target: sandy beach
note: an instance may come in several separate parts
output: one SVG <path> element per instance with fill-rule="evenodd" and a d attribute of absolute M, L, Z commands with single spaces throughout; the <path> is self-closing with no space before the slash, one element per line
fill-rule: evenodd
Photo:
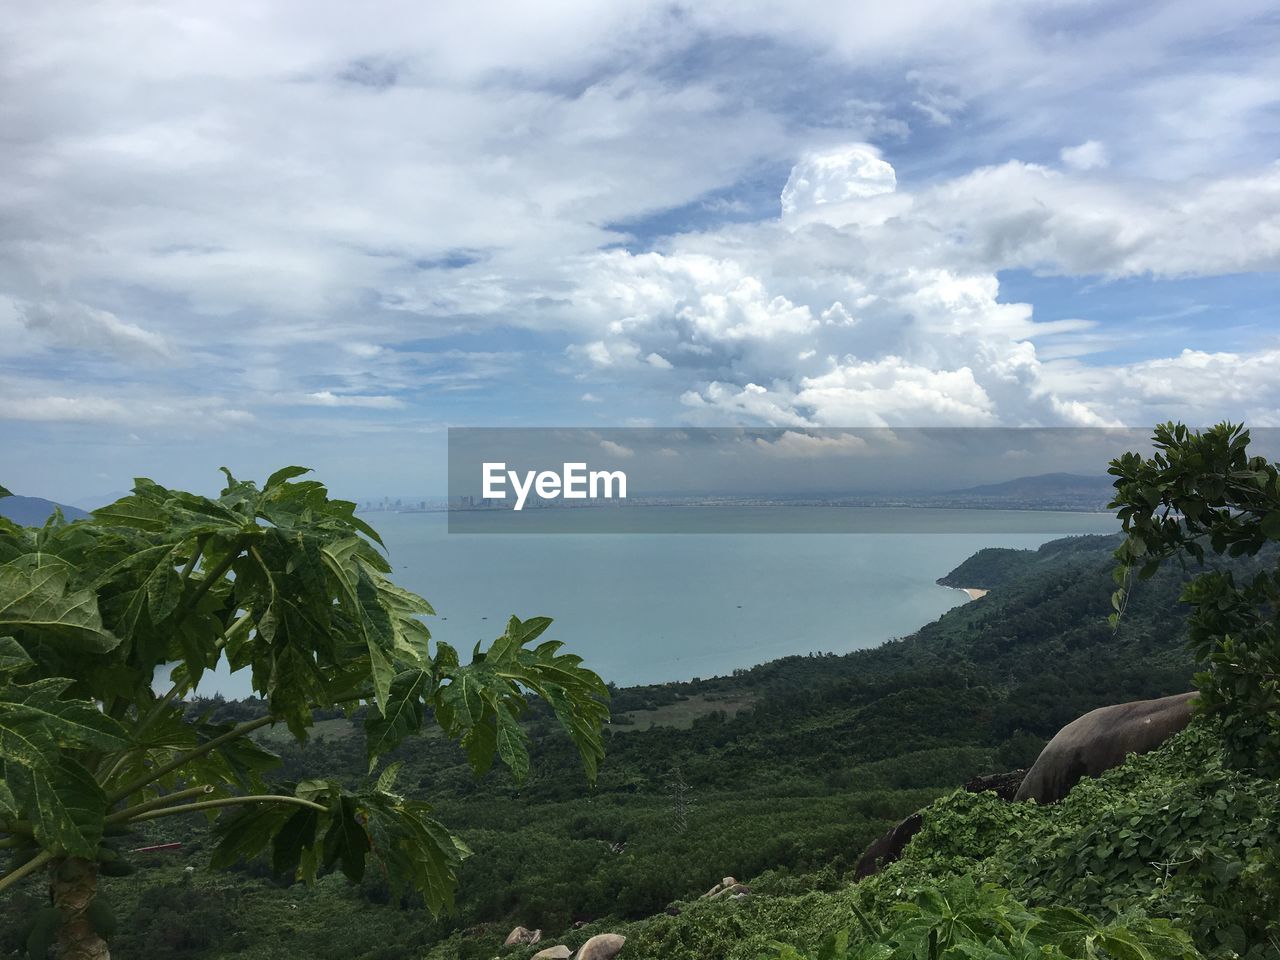
<path fill-rule="evenodd" d="M 986 595 L 989 591 L 988 589 L 978 588 L 955 588 L 961 590 L 966 593 L 971 600 L 976 600 Z"/>

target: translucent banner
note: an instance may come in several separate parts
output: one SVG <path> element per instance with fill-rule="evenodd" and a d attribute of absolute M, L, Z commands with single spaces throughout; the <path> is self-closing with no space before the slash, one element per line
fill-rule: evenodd
<path fill-rule="evenodd" d="M 1113 490 L 1107 463 L 1129 450 L 1151 454 L 1149 429 L 1011 428 L 808 429 L 788 428 L 455 428 L 449 430 L 449 533 L 636 533 L 1099 533 L 1119 530 L 1109 506 Z M 1278 430 L 1253 431 L 1253 452 L 1274 457 Z"/>

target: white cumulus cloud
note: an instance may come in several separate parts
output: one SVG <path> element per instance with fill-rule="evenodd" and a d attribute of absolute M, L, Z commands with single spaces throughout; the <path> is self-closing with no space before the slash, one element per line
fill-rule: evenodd
<path fill-rule="evenodd" d="M 1063 148 L 1060 152 L 1060 158 L 1065 165 L 1076 170 L 1085 171 L 1105 167 L 1109 161 L 1108 151 L 1102 142 L 1094 140 L 1089 140 L 1075 146 Z"/>

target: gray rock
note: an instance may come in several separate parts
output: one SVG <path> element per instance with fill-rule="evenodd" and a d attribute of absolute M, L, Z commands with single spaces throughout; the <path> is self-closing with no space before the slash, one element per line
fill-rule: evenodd
<path fill-rule="evenodd" d="M 521 926 L 516 926 L 508 935 L 504 942 L 504 946 L 521 945 L 519 944 L 530 945 L 535 944 L 541 940 L 541 930 L 529 930 Z"/>
<path fill-rule="evenodd" d="M 964 790 L 971 793 L 994 792 L 1002 799 L 1009 801 L 1013 800 L 1027 773 L 1027 769 L 1021 769 L 1002 773 L 990 774 L 974 777 L 963 785 Z"/>
<path fill-rule="evenodd" d="M 574 960 L 610 960 L 620 952 L 625 942 L 625 937 L 611 932 L 594 936 L 587 940 L 574 956 Z"/>
<path fill-rule="evenodd" d="M 1030 799 L 1042 803 L 1053 803 L 1063 798 L 1081 778 L 1094 777 L 1122 763 L 1129 754 L 1142 754 L 1155 749 L 1186 727 L 1192 715 L 1191 701 L 1197 694 L 1190 692 L 1159 699 L 1133 702 L 1099 708 L 1077 719 L 1061 729 L 1044 749 L 1020 785 L 1015 799 L 1019 801 Z"/>
<path fill-rule="evenodd" d="M 899 823 L 867 847 L 855 866 L 855 880 L 860 880 L 877 873 L 885 866 L 899 859 L 903 851 L 911 839 L 923 827 L 923 813 L 917 812 Z"/>
<path fill-rule="evenodd" d="M 567 960 L 571 957 L 572 953 L 568 947 L 563 945 L 556 945 L 551 947 L 544 949 L 533 955 L 529 960 Z"/>

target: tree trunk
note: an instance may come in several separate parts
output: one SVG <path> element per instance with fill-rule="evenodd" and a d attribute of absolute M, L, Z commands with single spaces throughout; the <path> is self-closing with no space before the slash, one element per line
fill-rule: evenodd
<path fill-rule="evenodd" d="M 67 857 L 57 861 L 53 871 L 50 890 L 53 905 L 59 908 L 62 914 L 55 939 L 53 955 L 57 960 L 110 960 L 108 947 L 96 931 L 87 912 L 96 894 L 97 882 L 97 863 L 87 859 Z"/>

